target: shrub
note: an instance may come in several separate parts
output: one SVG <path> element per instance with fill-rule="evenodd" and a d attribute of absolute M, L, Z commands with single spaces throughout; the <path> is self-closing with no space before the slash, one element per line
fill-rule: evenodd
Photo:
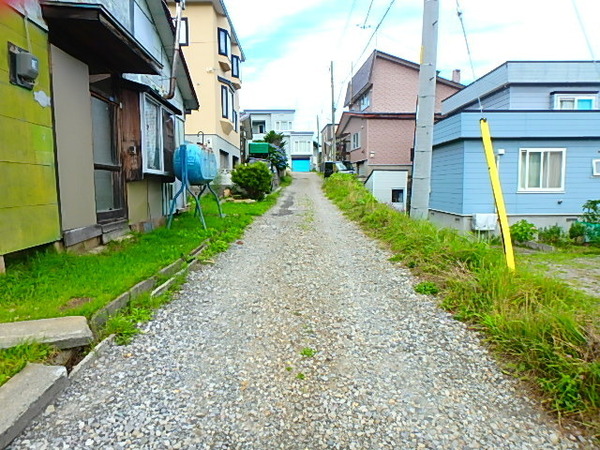
<path fill-rule="evenodd" d="M 569 231 L 569 237 L 574 240 L 583 238 L 585 234 L 586 229 L 585 225 L 581 222 L 576 221 L 572 223 L 570 228 Z"/>
<path fill-rule="evenodd" d="M 600 223 L 600 200 L 588 200 L 583 206 L 584 214 L 583 212 L 582 218 L 584 222 L 593 223 Z"/>
<path fill-rule="evenodd" d="M 538 240 L 541 242 L 551 244 L 563 244 L 567 243 L 566 234 L 561 227 L 557 225 L 556 225 L 538 230 Z"/>
<path fill-rule="evenodd" d="M 523 219 L 510 226 L 510 230 L 513 242 L 524 242 L 532 240 L 536 237 L 537 230 L 533 224 Z"/>
<path fill-rule="evenodd" d="M 238 166 L 232 173 L 232 181 L 246 193 L 248 197 L 257 200 L 263 199 L 264 195 L 271 191 L 272 175 L 266 164 L 259 162 Z"/>

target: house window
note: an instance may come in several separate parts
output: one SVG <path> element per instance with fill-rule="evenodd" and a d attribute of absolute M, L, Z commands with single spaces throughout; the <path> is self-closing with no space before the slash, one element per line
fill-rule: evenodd
<path fill-rule="evenodd" d="M 370 97 L 368 93 L 366 93 L 360 97 L 359 102 L 359 107 L 361 111 L 369 107 L 370 105 Z"/>
<path fill-rule="evenodd" d="M 229 33 L 226 29 L 218 28 L 218 53 L 229 58 L 231 54 L 231 42 Z"/>
<path fill-rule="evenodd" d="M 278 131 L 290 131 L 291 129 L 291 124 L 293 124 L 289 121 L 276 121 L 275 124 L 275 129 Z"/>
<path fill-rule="evenodd" d="M 237 132 L 238 132 L 238 114 L 234 109 L 233 114 L 234 122 L 233 120 L 234 126 L 234 131 Z"/>
<path fill-rule="evenodd" d="M 252 129 L 253 133 L 258 134 L 263 134 L 265 133 L 266 125 L 265 121 L 255 121 L 253 122 L 252 123 Z"/>
<path fill-rule="evenodd" d="M 186 17 L 182 17 L 184 18 L 181 18 L 179 34 L 179 44 L 182 46 L 189 46 L 189 27 L 188 18 Z"/>
<path fill-rule="evenodd" d="M 221 88 L 221 100 L 222 114 L 222 118 L 227 119 L 234 124 L 236 111 L 235 113 L 234 93 L 228 86 L 222 85 Z"/>
<path fill-rule="evenodd" d="M 403 203 L 404 201 L 404 190 L 402 189 L 392 189 L 391 194 L 391 199 L 392 203 Z"/>
<path fill-rule="evenodd" d="M 94 173 L 95 196 L 97 217 L 100 223 L 123 216 L 122 210 L 123 204 L 121 169 L 115 142 L 115 105 L 107 100 L 92 96 L 91 101 Z"/>
<path fill-rule="evenodd" d="M 546 148 L 542 149 L 520 149 L 519 179 L 519 191 L 543 192 L 564 191 L 565 165 L 565 157 L 566 149 L 562 148 Z"/>
<path fill-rule="evenodd" d="M 358 132 L 352 134 L 351 150 L 354 150 L 360 148 L 361 146 L 360 132 Z"/>
<path fill-rule="evenodd" d="M 593 176 L 600 176 L 600 159 L 593 159 L 592 162 Z"/>
<path fill-rule="evenodd" d="M 585 94 L 554 94 L 554 109 L 559 110 L 592 110 L 597 109 L 596 102 L 597 96 L 592 94 L 583 95 Z"/>
<path fill-rule="evenodd" d="M 233 56 L 232 57 L 232 77 L 240 79 L 240 60 L 239 56 L 235 55 Z"/>
<path fill-rule="evenodd" d="M 175 116 L 148 95 L 144 95 L 143 100 L 143 153 L 144 171 L 148 173 L 163 174 L 172 173 L 172 159 L 176 144 Z"/>
<path fill-rule="evenodd" d="M 229 89 L 225 86 L 221 86 L 221 100 L 222 114 L 222 118 L 228 118 L 229 112 Z"/>

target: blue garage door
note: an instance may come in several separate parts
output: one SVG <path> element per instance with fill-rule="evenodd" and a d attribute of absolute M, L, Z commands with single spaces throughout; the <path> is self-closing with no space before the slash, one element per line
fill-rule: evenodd
<path fill-rule="evenodd" d="M 310 159 L 296 159 L 292 161 L 292 171 L 297 172 L 309 172 L 310 170 Z"/>

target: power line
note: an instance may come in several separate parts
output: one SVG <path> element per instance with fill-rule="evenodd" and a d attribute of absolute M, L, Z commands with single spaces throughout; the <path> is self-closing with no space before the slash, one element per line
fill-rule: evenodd
<path fill-rule="evenodd" d="M 351 19 L 352 14 L 354 11 L 356 0 L 353 0 L 346 21 L 343 31 L 338 40 L 336 47 L 339 50 L 342 41 L 345 36 L 346 33 Z"/>
<path fill-rule="evenodd" d="M 472 55 L 467 35 L 466 29 L 463 18 L 463 14 L 462 9 L 460 5 L 459 0 L 456 0 L 456 5 L 457 15 L 459 19 L 461 26 L 469 60 L 470 65 L 472 73 L 473 80 L 474 82 L 477 78 L 475 71 Z M 479 94 L 477 98 L 481 116 L 483 116 L 483 109 L 481 99 Z"/>
<path fill-rule="evenodd" d="M 369 5 L 367 13 L 362 26 L 361 28 L 365 29 L 366 28 L 366 24 L 369 17 L 372 6 L 374 2 L 374 0 L 371 0 L 370 4 Z"/>
<path fill-rule="evenodd" d="M 357 59 L 358 61 L 363 56 L 365 52 L 368 48 L 370 43 L 385 19 L 387 15 L 391 9 L 396 0 L 391 0 L 384 14 L 375 28 L 363 50 Z"/>
<path fill-rule="evenodd" d="M 594 66 L 599 77 L 600 77 L 600 62 L 596 59 L 594 51 L 590 40 L 585 26 L 582 19 L 580 12 L 575 0 L 571 0 L 572 5 L 574 9 L 575 13 L 585 40 L 593 62 L 594 62 Z"/>

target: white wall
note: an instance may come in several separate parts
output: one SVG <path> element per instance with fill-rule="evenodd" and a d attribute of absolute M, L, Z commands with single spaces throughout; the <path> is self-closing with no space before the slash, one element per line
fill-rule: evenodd
<path fill-rule="evenodd" d="M 375 170 L 371 175 L 365 184 L 367 188 L 376 198 L 379 202 L 389 204 L 400 210 L 405 210 L 406 201 L 408 193 L 407 191 L 408 181 L 408 171 L 385 171 Z M 392 203 L 392 189 L 402 189 L 404 193 L 402 203 Z"/>

